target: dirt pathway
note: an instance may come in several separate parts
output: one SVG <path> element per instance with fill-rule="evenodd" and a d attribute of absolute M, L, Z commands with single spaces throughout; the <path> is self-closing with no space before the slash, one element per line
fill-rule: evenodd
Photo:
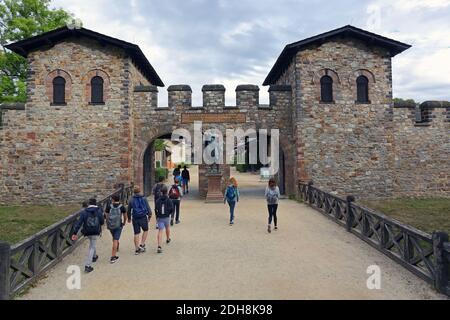
<path fill-rule="evenodd" d="M 85 243 L 71 255 L 67 257 L 22 298 L 27 299 L 443 299 L 431 287 L 389 259 L 310 208 L 291 200 L 281 200 L 279 212 L 279 230 L 268 235 L 266 228 L 266 207 L 261 195 L 266 184 L 253 175 L 237 175 L 242 191 L 242 200 L 237 206 L 236 225 L 229 227 L 227 207 L 222 204 L 207 204 L 195 198 L 195 194 L 191 194 L 182 202 L 181 223 L 173 228 L 173 242 L 163 248 L 164 254 L 156 254 L 156 233 L 153 219 L 148 244 L 148 252 L 139 256 L 134 255 L 132 240 L 132 228 L 128 224 L 122 236 L 120 258 L 115 265 L 109 265 L 110 247 L 110 235 L 106 231 L 99 242 L 98 251 L 100 258 L 93 273 L 82 276 L 81 290 L 67 290 L 66 283 L 68 266 L 83 264 L 86 247 Z M 366 286 L 367 275 L 365 270 L 372 265 L 378 265 L 382 272 L 382 290 L 368 290 Z"/>

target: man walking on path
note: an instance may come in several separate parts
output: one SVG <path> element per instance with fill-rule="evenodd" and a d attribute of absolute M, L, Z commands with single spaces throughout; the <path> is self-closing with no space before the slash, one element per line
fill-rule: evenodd
<path fill-rule="evenodd" d="M 172 202 L 174 209 L 173 214 L 172 212 L 170 224 L 172 227 L 174 223 L 174 215 L 175 217 L 176 224 L 180 224 L 180 206 L 182 195 L 182 191 L 180 185 L 179 187 L 179 182 L 178 178 L 174 178 L 174 183 L 171 187 L 169 191 L 169 197 Z"/>
<path fill-rule="evenodd" d="M 181 174 L 182 178 L 183 195 L 189 193 L 189 186 L 190 178 L 190 174 L 189 170 L 188 170 L 186 165 L 185 165 L 183 170 Z"/>
<path fill-rule="evenodd" d="M 180 176 L 181 174 L 181 165 L 179 165 L 174 169 L 173 174 L 174 178 Z"/>
<path fill-rule="evenodd" d="M 147 200 L 144 196 L 140 194 L 140 188 L 135 186 L 134 193 L 134 197 L 129 201 L 127 216 L 128 214 L 128 222 L 131 222 L 131 217 L 133 225 L 134 233 L 135 255 L 145 252 L 146 248 L 145 244 L 148 234 L 149 226 L 149 222 L 151 218 L 152 213 L 149 205 Z M 141 228 L 143 232 L 142 239 L 140 239 Z"/>
<path fill-rule="evenodd" d="M 125 225 L 127 220 L 126 211 L 125 207 L 120 203 L 120 197 L 117 195 L 112 195 L 112 204 L 108 205 L 105 211 L 106 215 L 107 227 L 110 231 L 113 239 L 112 253 L 110 261 L 111 264 L 115 263 L 119 258 L 117 254 L 119 247 L 119 242 L 123 228 Z"/>
<path fill-rule="evenodd" d="M 82 211 L 80 217 L 77 221 L 72 232 L 72 241 L 78 241 L 78 231 L 82 228 L 81 233 L 89 239 L 89 248 L 85 263 L 85 272 L 89 273 L 93 271 L 92 263 L 97 261 L 98 257 L 96 254 L 96 246 L 98 237 L 101 233 L 101 229 L 104 222 L 104 218 L 103 214 L 102 209 L 98 207 L 96 199 L 90 199 L 88 203 L 88 207 Z"/>
<path fill-rule="evenodd" d="M 164 185 L 163 180 L 164 182 L 164 177 L 162 176 L 160 176 L 158 180 L 158 182 L 153 188 L 152 193 L 154 196 L 154 207 L 156 207 L 156 203 L 159 198 L 160 196 L 161 198 L 162 192 L 161 194 L 161 189 Z M 156 225 L 156 229 L 158 229 L 158 225 Z"/>
<path fill-rule="evenodd" d="M 158 234 L 157 238 L 158 246 L 157 252 L 162 254 L 162 249 L 161 245 L 162 239 L 162 235 L 164 228 L 166 231 L 166 242 L 168 245 L 171 241 L 170 234 L 170 226 L 169 221 L 170 217 L 173 213 L 174 210 L 172 200 L 167 196 L 168 190 L 165 185 L 162 189 L 162 196 L 158 200 L 155 208 L 155 212 L 157 220 L 158 228 Z"/>

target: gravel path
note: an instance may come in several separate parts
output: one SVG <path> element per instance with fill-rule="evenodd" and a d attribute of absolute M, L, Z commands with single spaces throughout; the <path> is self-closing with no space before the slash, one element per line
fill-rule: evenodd
<path fill-rule="evenodd" d="M 132 241 L 132 228 L 128 224 L 121 239 L 120 260 L 114 265 L 109 264 L 111 237 L 106 231 L 98 244 L 99 261 L 95 264 L 95 271 L 88 275 L 82 274 L 82 290 L 70 290 L 66 288 L 67 266 L 83 264 L 86 247 L 86 242 L 71 255 L 67 257 L 33 288 L 23 295 L 21 299 L 444 299 L 435 293 L 430 286 L 354 236 L 310 208 L 291 200 L 282 200 L 279 209 L 279 230 L 268 235 L 266 228 L 266 206 L 262 195 L 266 183 L 259 182 L 257 176 L 236 174 L 242 190 L 242 201 L 237 205 L 236 224 L 232 227 L 228 226 L 228 208 L 222 204 L 207 204 L 195 198 L 194 192 L 182 200 L 181 224 L 173 227 L 172 244 L 163 246 L 164 254 L 156 254 L 156 232 L 153 218 L 146 253 L 135 257 Z M 378 265 L 382 272 L 382 290 L 368 290 L 366 286 L 367 275 L 366 271 L 369 265 Z"/>

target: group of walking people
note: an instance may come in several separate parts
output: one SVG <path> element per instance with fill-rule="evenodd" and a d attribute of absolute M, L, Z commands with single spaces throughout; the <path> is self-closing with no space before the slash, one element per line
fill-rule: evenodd
<path fill-rule="evenodd" d="M 102 227 L 105 223 L 111 234 L 113 242 L 110 263 L 117 263 L 121 236 L 123 229 L 127 223 L 132 223 L 134 234 L 135 256 L 146 252 L 146 242 L 149 230 L 149 223 L 152 217 L 152 211 L 146 197 L 142 195 L 139 187 L 135 187 L 133 196 L 130 200 L 127 208 L 120 200 L 119 195 L 113 195 L 111 203 L 108 203 L 105 212 L 97 204 L 96 198 L 90 199 L 88 203 L 83 204 L 84 209 L 74 225 L 71 234 L 72 241 L 77 241 L 80 228 L 83 235 L 89 239 L 89 248 L 85 263 L 85 272 L 90 274 L 94 269 L 92 265 L 99 259 L 96 253 L 97 241 L 102 232 Z M 151 191 L 154 197 L 154 206 L 156 218 L 157 240 L 157 253 L 162 253 L 162 238 L 165 231 L 167 246 L 171 241 L 171 226 L 180 223 L 180 209 L 182 196 L 189 192 L 189 183 L 190 179 L 189 172 L 185 166 L 181 173 L 181 167 L 179 166 L 173 171 L 174 181 L 170 187 L 164 184 L 164 177 L 160 177 L 158 182 Z M 268 233 L 272 231 L 272 221 L 274 224 L 274 230 L 278 229 L 277 213 L 280 191 L 273 177 L 266 188 L 265 193 L 269 216 L 268 221 Z M 235 178 L 231 178 L 225 191 L 224 204 L 228 203 L 230 212 L 230 227 L 235 224 L 235 209 L 240 197 L 238 184 Z"/>

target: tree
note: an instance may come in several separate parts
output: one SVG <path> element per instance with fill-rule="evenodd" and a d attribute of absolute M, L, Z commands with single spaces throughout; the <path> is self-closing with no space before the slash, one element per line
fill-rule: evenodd
<path fill-rule="evenodd" d="M 25 39 L 63 26 L 74 17 L 62 9 L 56 9 L 50 8 L 50 0 L 0 0 L 0 44 L 2 48 L 0 51 L 0 103 L 7 102 L 26 102 L 26 89 L 27 63 L 26 59 L 6 49 L 5 45 L 9 43 Z"/>
<path fill-rule="evenodd" d="M 154 145 L 155 151 L 161 151 L 165 150 L 166 144 L 166 142 L 162 139 L 156 139 Z"/>

